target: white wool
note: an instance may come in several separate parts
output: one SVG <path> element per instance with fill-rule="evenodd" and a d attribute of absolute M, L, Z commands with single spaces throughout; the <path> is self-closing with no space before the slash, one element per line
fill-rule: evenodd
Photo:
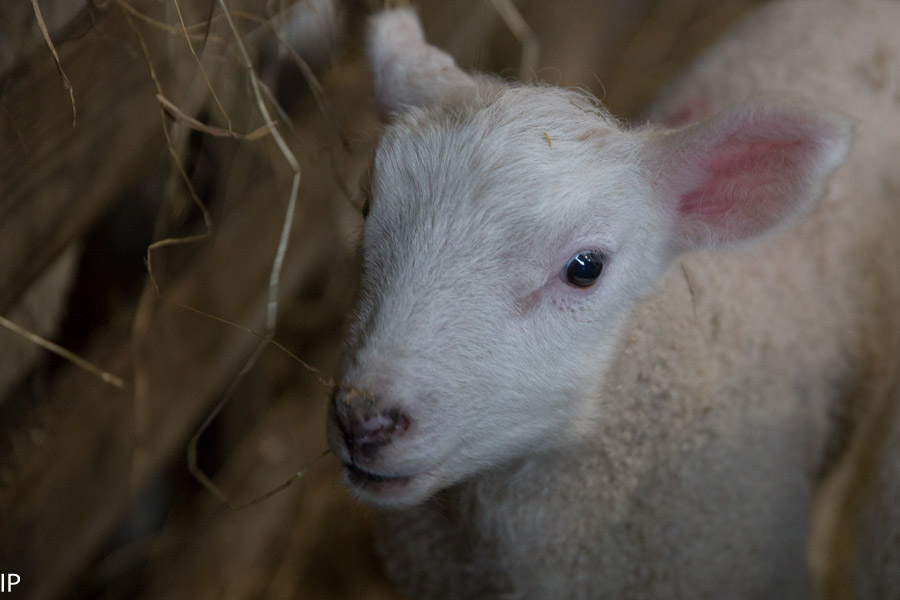
<path fill-rule="evenodd" d="M 351 485 L 362 499 L 385 506 L 381 548 L 389 571 L 411 598 L 809 598 L 812 592 L 804 557 L 815 487 L 828 472 L 871 392 L 895 375 L 900 348 L 900 170 L 900 4 L 879 0 L 796 0 L 769 4 L 716 46 L 660 101 L 653 118 L 676 129 L 622 127 L 585 94 L 548 87 L 514 86 L 463 74 L 444 53 L 424 43 L 413 12 L 393 10 L 375 18 L 369 41 L 377 94 L 394 118 L 376 152 L 363 248 L 363 295 L 340 374 L 345 414 L 393 410 L 405 420 L 376 451 L 356 456 L 333 413 L 328 436 L 337 456 L 360 471 L 404 480 Z M 597 284 L 583 290 L 565 283 L 568 259 L 588 248 L 607 260 Z"/>

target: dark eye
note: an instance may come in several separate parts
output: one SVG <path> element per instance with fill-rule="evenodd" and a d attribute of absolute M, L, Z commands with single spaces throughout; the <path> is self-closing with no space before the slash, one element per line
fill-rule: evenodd
<path fill-rule="evenodd" d="M 583 288 L 588 287 L 595 283 L 602 271 L 603 267 L 603 258 L 598 252 L 592 251 L 581 251 L 574 256 L 569 262 L 566 268 L 566 279 L 568 283 L 574 286 Z"/>

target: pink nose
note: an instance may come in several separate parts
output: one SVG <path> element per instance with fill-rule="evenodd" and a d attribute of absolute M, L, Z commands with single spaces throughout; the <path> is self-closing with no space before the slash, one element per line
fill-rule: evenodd
<path fill-rule="evenodd" d="M 381 448 L 392 443 L 394 438 L 404 433 L 410 426 L 410 418 L 397 407 L 382 409 L 372 394 L 346 386 L 340 386 L 335 392 L 332 399 L 336 424 L 343 435 L 344 444 L 352 457 L 357 453 L 368 459 L 373 458 Z"/>

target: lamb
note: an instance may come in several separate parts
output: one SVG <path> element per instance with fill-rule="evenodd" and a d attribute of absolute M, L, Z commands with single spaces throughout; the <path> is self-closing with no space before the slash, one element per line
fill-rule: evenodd
<path fill-rule="evenodd" d="M 883 0 L 787 0 L 766 5 L 708 52 L 659 102 L 648 125 L 627 129 L 586 93 L 545 86 L 516 85 L 465 73 L 444 52 L 427 44 L 413 11 L 396 9 L 373 17 L 368 43 L 376 94 L 391 119 L 376 150 L 362 240 L 363 288 L 330 406 L 328 438 L 350 488 L 362 500 L 384 508 L 379 544 L 389 572 L 411 598 L 811 598 L 815 587 L 805 558 L 817 490 L 839 462 L 875 394 L 895 375 L 900 349 L 900 168 L 900 4 Z"/>

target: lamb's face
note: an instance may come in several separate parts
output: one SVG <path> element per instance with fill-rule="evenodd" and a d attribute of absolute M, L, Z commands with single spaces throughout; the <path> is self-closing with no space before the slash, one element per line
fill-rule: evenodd
<path fill-rule="evenodd" d="M 386 108 L 400 116 L 386 133 L 376 153 L 371 190 L 371 206 L 363 236 L 363 295 L 332 402 L 328 425 L 330 446 L 345 465 L 348 483 L 361 497 L 387 506 L 417 503 L 441 488 L 503 462 L 571 440 L 604 415 L 601 388 L 625 316 L 680 251 L 745 242 L 783 225 L 815 207 L 830 173 L 842 163 L 850 145 L 853 124 L 841 116 L 782 101 L 751 102 L 729 109 L 712 119 L 681 130 L 624 132 L 582 95 L 551 88 L 514 87 L 474 80 L 456 67 L 450 57 L 426 43 L 412 11 L 386 11 L 372 21 L 369 43 L 376 93 Z"/>
<path fill-rule="evenodd" d="M 482 104 L 412 113 L 388 130 L 377 152 L 372 173 L 371 202 L 362 242 L 364 267 L 363 298 L 351 332 L 330 421 L 330 446 L 347 466 L 347 482 L 365 499 L 384 504 L 409 504 L 480 470 L 529 452 L 572 440 L 601 403 L 598 392 L 624 316 L 662 270 L 668 256 L 663 244 L 664 216 L 648 202 L 649 184 L 634 159 L 634 139 L 599 116 L 583 98 L 567 91 L 519 88 L 493 94 Z"/>

